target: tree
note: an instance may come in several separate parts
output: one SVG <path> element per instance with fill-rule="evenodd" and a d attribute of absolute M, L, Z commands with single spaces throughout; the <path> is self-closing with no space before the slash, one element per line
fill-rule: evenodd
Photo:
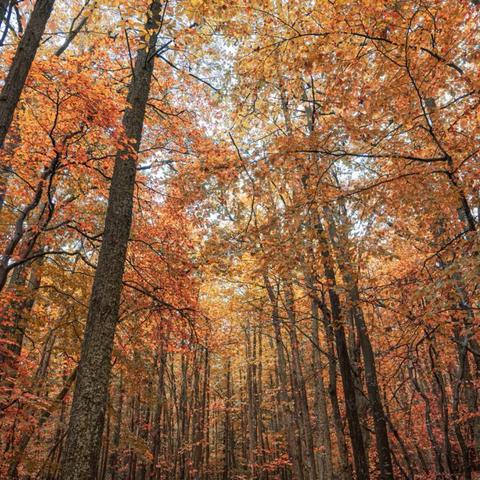
<path fill-rule="evenodd" d="M 478 386 L 480 379 L 478 196 L 479 184 L 478 4 L 467 1 L 430 0 L 376 1 L 183 0 L 177 2 L 58 0 L 21 90 L 0 161 L 8 168 L 8 189 L 4 189 L 0 229 L 0 478 L 174 480 L 301 480 L 371 478 L 475 478 L 479 471 L 480 427 Z M 34 2 L 0 3 L 2 73 L 6 80 Z"/>
<path fill-rule="evenodd" d="M 115 331 L 118 321 L 119 307 L 126 254 L 132 219 L 132 210 L 136 171 L 136 159 L 140 146 L 146 107 L 148 100 L 157 46 L 157 40 L 162 19 L 162 5 L 160 1 L 154 0 L 149 9 L 144 30 L 149 34 L 142 40 L 146 43 L 138 50 L 127 99 L 128 105 L 124 115 L 123 122 L 126 137 L 123 148 L 117 152 L 110 190 L 102 243 L 89 306 L 89 310 L 71 411 L 65 450 L 62 461 L 61 476 L 65 479 L 87 479 L 95 476 L 98 467 L 99 453 L 104 421 L 111 367 L 111 358 Z"/>

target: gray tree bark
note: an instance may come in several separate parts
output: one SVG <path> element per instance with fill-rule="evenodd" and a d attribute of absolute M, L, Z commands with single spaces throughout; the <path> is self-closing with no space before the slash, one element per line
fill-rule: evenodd
<path fill-rule="evenodd" d="M 296 430 L 295 420 L 289 404 L 290 404 L 288 389 L 287 361 L 285 357 L 284 346 L 281 330 L 281 326 L 278 308 L 278 298 L 274 290 L 266 273 L 263 273 L 264 282 L 272 308 L 272 322 L 274 329 L 275 342 L 276 348 L 279 385 L 278 397 L 281 417 L 280 424 L 284 425 L 290 459 L 292 463 L 292 468 L 295 480 L 304 480 L 302 461 L 301 455 L 296 435 Z"/>
<path fill-rule="evenodd" d="M 60 476 L 61 480 L 89 480 L 96 477 L 106 406 L 107 396 L 111 370 L 111 357 L 118 315 L 125 261 L 132 217 L 134 188 L 136 172 L 136 159 L 142 136 L 145 113 L 153 74 L 156 44 L 161 20 L 162 6 L 160 0 L 153 0 L 148 15 L 146 30 L 151 34 L 146 43 L 138 50 L 127 100 L 129 105 L 124 114 L 123 123 L 127 138 L 132 142 L 117 152 L 111 185 L 103 239 L 93 286 L 79 366 L 78 378 L 76 383 Z"/>
<path fill-rule="evenodd" d="M 387 429 L 387 423 L 383 406 L 377 378 L 377 371 L 374 353 L 360 301 L 360 295 L 357 282 L 350 266 L 345 251 L 346 235 L 337 229 L 333 213 L 328 208 L 324 208 L 324 212 L 329 224 L 329 236 L 336 253 L 337 263 L 343 279 L 351 305 L 353 318 L 359 339 L 363 357 L 365 370 L 365 376 L 370 407 L 374 423 L 377 452 L 382 480 L 393 480 L 394 476 Z"/>
<path fill-rule="evenodd" d="M 352 450 L 357 478 L 366 480 L 370 479 L 368 459 L 366 453 L 357 409 L 354 382 L 343 322 L 343 314 L 339 295 L 336 290 L 336 282 L 334 264 L 329 244 L 320 217 L 318 217 L 315 227 L 317 231 L 322 263 L 324 268 L 325 277 L 329 284 L 328 288 L 331 310 L 331 320 L 335 341 L 339 366 L 343 384 L 347 419 L 349 428 L 352 445 Z"/>

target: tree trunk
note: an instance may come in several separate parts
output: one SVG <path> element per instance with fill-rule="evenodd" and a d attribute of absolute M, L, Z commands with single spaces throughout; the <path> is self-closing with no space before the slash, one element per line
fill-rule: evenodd
<path fill-rule="evenodd" d="M 329 243 L 319 217 L 316 226 L 321 251 L 322 261 L 326 278 L 329 284 L 328 290 L 331 307 L 332 321 L 338 359 L 343 383 L 347 417 L 348 422 L 357 478 L 364 480 L 369 480 L 369 468 L 357 409 L 354 382 L 343 322 L 342 310 L 339 296 L 336 290 L 336 282 L 333 259 L 332 258 Z"/>
<path fill-rule="evenodd" d="M 432 410 L 429 396 L 425 393 L 417 378 L 413 365 L 413 361 L 411 361 L 408 367 L 409 376 L 413 386 L 422 399 L 425 405 L 425 424 L 430 443 L 433 451 L 434 457 L 436 474 L 437 478 L 444 478 L 445 471 L 443 465 L 441 449 L 437 441 L 434 430 L 434 425 L 432 419 Z"/>
<path fill-rule="evenodd" d="M 319 307 L 316 295 L 311 301 L 311 312 L 312 316 L 311 323 L 311 334 L 313 343 L 312 348 L 312 363 L 315 384 L 314 391 L 314 395 L 316 416 L 318 445 L 322 448 L 317 455 L 317 460 L 319 471 L 319 478 L 327 480 L 331 479 L 333 474 L 332 465 L 331 441 L 326 399 L 323 375 L 324 366 L 321 357 L 319 347 Z"/>
<path fill-rule="evenodd" d="M 147 44 L 138 51 L 127 100 L 129 105 L 125 112 L 123 122 L 127 138 L 134 142 L 132 146 L 127 144 L 117 153 L 111 185 L 103 239 L 93 286 L 75 391 L 72 406 L 69 427 L 61 469 L 61 480 L 88 480 L 94 478 L 97 470 L 111 368 L 111 357 L 120 301 L 124 268 L 132 217 L 134 188 L 136 171 L 136 159 L 141 140 L 146 107 L 153 73 L 156 43 L 161 14 L 161 4 L 159 0 L 154 0 L 151 5 L 145 30 L 151 33 Z"/>
<path fill-rule="evenodd" d="M 297 398 L 298 408 L 296 413 L 299 417 L 299 423 L 301 428 L 306 462 L 308 469 L 308 478 L 311 480 L 317 480 L 317 473 L 314 450 L 313 434 L 311 425 L 309 408 L 304 377 L 302 369 L 303 360 L 301 354 L 300 347 L 296 330 L 296 318 L 293 289 L 290 282 L 286 282 L 285 291 L 285 305 L 289 322 L 289 332 L 291 348 L 291 365 L 294 390 L 294 394 Z"/>
<path fill-rule="evenodd" d="M 167 354 L 165 343 L 166 341 L 162 338 L 156 361 L 157 365 L 157 372 L 158 377 L 155 408 L 153 418 L 151 452 L 152 459 L 150 467 L 150 471 L 148 476 L 149 480 L 156 480 L 158 477 L 160 472 L 157 466 L 159 461 L 161 437 L 162 430 L 161 423 L 161 419 L 165 401 L 165 387 L 164 382 Z"/>
<path fill-rule="evenodd" d="M 360 304 L 360 297 L 357 283 L 345 254 L 345 244 L 348 240 L 345 235 L 337 229 L 333 214 L 330 209 L 325 208 L 329 226 L 329 236 L 336 250 L 337 256 L 337 261 L 347 292 L 350 302 L 355 326 L 359 339 L 364 362 L 366 382 L 369 402 L 374 422 L 376 444 L 381 476 L 385 480 L 393 480 L 393 470 L 385 416 L 378 384 L 375 357 L 365 321 L 364 314 Z"/>
<path fill-rule="evenodd" d="M 258 462 L 257 455 L 258 440 L 257 435 L 258 430 L 257 425 L 257 415 L 255 398 L 256 364 L 256 355 L 255 340 L 252 347 L 252 342 L 251 338 L 253 329 L 247 317 L 247 324 L 245 328 L 246 362 L 247 362 L 246 381 L 247 397 L 248 401 L 247 405 L 248 435 L 248 463 L 251 479 L 257 478 L 257 466 Z M 255 339 L 255 334 L 252 335 Z"/>
<path fill-rule="evenodd" d="M 122 425 L 123 403 L 124 398 L 123 383 L 123 376 L 121 372 L 120 373 L 118 388 L 117 406 L 115 414 L 115 424 L 114 426 L 112 443 L 113 443 L 111 452 L 109 460 L 109 468 L 108 468 L 111 480 L 115 480 L 117 477 L 119 449 L 121 436 Z"/>
<path fill-rule="evenodd" d="M 263 274 L 264 281 L 272 308 L 272 320 L 275 337 L 279 383 L 278 398 L 280 406 L 280 413 L 282 417 L 280 421 L 285 427 L 290 459 L 293 467 L 294 477 L 297 480 L 304 480 L 303 471 L 301 461 L 301 457 L 297 442 L 295 422 L 289 405 L 288 384 L 288 380 L 284 347 L 281 332 L 280 321 L 278 309 L 278 299 L 266 274 Z"/>
<path fill-rule="evenodd" d="M 232 382 L 231 363 L 230 358 L 227 362 L 225 378 L 226 386 L 225 412 L 224 427 L 224 462 L 222 476 L 222 480 L 230 480 L 234 475 L 233 471 L 236 466 L 235 453 L 234 446 L 235 448 L 234 439 L 234 430 L 231 415 L 233 391 Z"/>
<path fill-rule="evenodd" d="M 332 323 L 330 317 L 330 313 L 325 303 L 324 299 L 316 296 L 317 303 L 322 311 L 322 321 L 324 328 L 327 341 L 328 365 L 328 373 L 329 381 L 328 390 L 332 411 L 337 446 L 340 466 L 340 473 L 339 478 L 342 480 L 352 480 L 353 476 L 352 469 L 348 457 L 348 453 L 339 403 L 338 399 L 337 380 L 337 363 L 334 346 L 335 341 Z"/>

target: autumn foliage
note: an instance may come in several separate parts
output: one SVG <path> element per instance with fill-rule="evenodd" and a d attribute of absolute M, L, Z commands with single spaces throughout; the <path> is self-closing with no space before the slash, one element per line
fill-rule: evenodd
<path fill-rule="evenodd" d="M 1 479 L 88 480 L 233 480 L 480 479 L 480 28 L 480 3 L 475 0 L 54 0 L 0 0 L 0 475 Z"/>

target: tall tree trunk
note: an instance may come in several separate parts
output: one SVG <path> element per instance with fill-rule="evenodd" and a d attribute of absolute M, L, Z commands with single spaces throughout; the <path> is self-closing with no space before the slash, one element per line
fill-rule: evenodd
<path fill-rule="evenodd" d="M 344 326 L 344 320 L 339 296 L 336 290 L 336 280 L 333 260 L 325 231 L 322 226 L 320 217 L 318 217 L 316 226 L 325 276 L 328 282 L 328 291 L 331 308 L 331 317 L 340 369 L 344 390 L 347 418 L 352 443 L 352 447 L 356 473 L 358 479 L 369 480 L 369 472 L 368 461 L 365 450 L 361 427 L 357 410 L 356 397 L 352 372 L 352 368 L 349 356 Z"/>
<path fill-rule="evenodd" d="M 430 370 L 432 373 L 434 381 L 431 386 L 435 392 L 437 389 L 438 406 L 443 436 L 444 453 L 447 473 L 450 477 L 453 474 L 454 470 L 452 455 L 452 448 L 450 440 L 450 436 L 448 402 L 444 380 L 442 372 L 438 369 L 436 360 L 438 355 L 435 348 L 435 335 L 430 336 L 426 331 L 425 335 L 431 339 L 428 346 L 428 353 L 430 361 Z M 464 480 L 470 480 L 467 476 Z M 461 442 L 459 446 L 463 446 Z"/>
<path fill-rule="evenodd" d="M 331 441 L 324 382 L 323 375 L 324 365 L 322 361 L 319 346 L 319 305 L 315 294 L 311 300 L 311 312 L 312 316 L 311 320 L 312 352 L 312 364 L 314 375 L 314 394 L 318 444 L 320 448 L 317 454 L 317 460 L 319 471 L 319 476 L 321 479 L 328 480 L 332 479 L 333 472 L 332 467 L 332 462 Z"/>
<path fill-rule="evenodd" d="M 139 419 L 138 417 L 140 400 L 140 396 L 137 392 L 137 394 L 133 394 L 130 398 L 130 437 L 134 439 L 138 436 L 138 431 Z M 129 447 L 128 464 L 128 471 L 127 480 L 135 480 L 137 461 L 137 449 L 133 448 L 136 442 L 131 442 Z"/>
<path fill-rule="evenodd" d="M 150 401 L 149 401 L 152 396 L 152 383 L 151 379 L 147 379 L 147 387 L 146 398 L 144 402 L 139 404 L 139 437 L 145 445 L 148 445 L 150 425 L 150 416 L 151 412 L 150 405 Z M 146 480 L 147 470 L 147 462 L 144 455 L 142 456 L 138 470 L 138 476 L 139 480 Z"/>
<path fill-rule="evenodd" d="M 149 11 L 145 30 L 150 33 L 145 45 L 138 51 L 127 100 L 129 105 L 124 114 L 123 123 L 127 139 L 131 139 L 132 145 L 125 144 L 124 148 L 117 153 L 111 185 L 103 239 L 93 286 L 75 391 L 71 411 L 69 427 L 61 469 L 61 480 L 88 480 L 94 478 L 97 468 L 105 414 L 106 402 L 111 369 L 111 357 L 115 331 L 118 320 L 118 315 L 127 247 L 132 218 L 133 199 L 136 171 L 136 159 L 140 146 L 146 108 L 154 66 L 156 44 L 161 20 L 161 1 L 153 0 Z"/>
<path fill-rule="evenodd" d="M 374 422 L 376 444 L 381 476 L 382 480 L 393 480 L 393 469 L 387 430 L 387 425 L 379 388 L 374 354 L 360 301 L 360 297 L 357 280 L 355 279 L 350 266 L 351 261 L 346 258 L 345 250 L 347 239 L 345 234 L 338 230 L 333 213 L 326 207 L 324 211 L 327 217 L 329 226 L 328 230 L 330 239 L 336 250 L 337 261 L 347 292 L 351 305 L 352 313 L 360 343 L 365 369 L 365 379 L 370 407 Z"/>
<path fill-rule="evenodd" d="M 155 408 L 153 418 L 151 448 L 151 453 L 152 459 L 148 476 L 149 480 L 156 480 L 158 477 L 160 472 L 157 466 L 159 461 L 161 442 L 161 435 L 162 431 L 161 422 L 162 413 L 164 409 L 165 397 L 165 388 L 164 381 L 167 356 L 165 341 L 162 337 L 158 354 L 156 359 L 158 376 Z"/>
<path fill-rule="evenodd" d="M 296 436 L 296 425 L 289 404 L 287 367 L 281 331 L 278 307 L 278 298 L 268 278 L 267 274 L 264 273 L 263 277 L 272 308 L 272 321 L 274 329 L 275 337 L 279 383 L 279 389 L 278 396 L 280 407 L 281 419 L 280 423 L 285 426 L 290 459 L 293 467 L 294 477 L 297 480 L 302 480 L 304 478 L 300 452 Z"/>
<path fill-rule="evenodd" d="M 233 470 L 235 469 L 236 465 L 234 445 L 234 430 L 231 415 L 233 391 L 232 380 L 231 363 L 230 358 L 227 362 L 225 378 L 226 386 L 225 412 L 224 427 L 224 462 L 222 476 L 222 480 L 230 480 L 233 476 Z"/>
<path fill-rule="evenodd" d="M 113 432 L 112 447 L 109 460 L 109 467 L 108 467 L 110 478 L 111 480 L 115 480 L 117 477 L 118 465 L 119 449 L 121 436 L 124 393 L 123 388 L 123 375 L 120 371 L 119 381 L 117 391 L 117 406 L 115 414 L 115 423 Z"/>
<path fill-rule="evenodd" d="M 256 374 L 255 393 L 255 400 L 257 416 L 257 425 L 258 431 L 257 436 L 258 440 L 258 444 L 262 452 L 260 452 L 262 464 L 265 465 L 267 461 L 268 452 L 270 452 L 268 437 L 265 436 L 265 427 L 262 413 L 263 387 L 263 337 L 261 324 L 256 329 L 257 333 L 258 357 Z M 267 469 L 262 468 L 261 479 L 269 480 L 269 473 Z"/>
<path fill-rule="evenodd" d="M 316 296 L 317 302 L 322 311 L 322 321 L 327 341 L 328 365 L 328 375 L 329 381 L 328 390 L 332 411 L 332 415 L 334 424 L 336 440 L 339 458 L 340 473 L 339 477 L 343 480 L 352 480 L 353 477 L 352 468 L 348 458 L 348 452 L 338 398 L 339 398 L 337 386 L 337 361 L 334 346 L 335 342 L 333 328 L 330 316 L 330 312 L 323 298 Z"/>
<path fill-rule="evenodd" d="M 190 416 L 191 412 L 189 408 L 189 398 L 188 393 L 191 389 L 192 386 L 189 377 L 190 356 L 186 354 L 182 354 L 181 365 L 181 383 L 180 396 L 178 400 L 177 419 L 177 445 L 176 447 L 177 453 L 175 461 L 178 461 L 178 480 L 184 480 L 187 466 L 187 455 L 189 453 L 185 447 L 189 439 L 190 425 Z M 192 361 L 192 370 L 195 371 L 195 357 Z"/>
<path fill-rule="evenodd" d="M 368 456 L 365 448 L 359 416 L 357 403 L 352 364 L 349 354 L 344 324 L 345 319 L 342 310 L 340 299 L 336 288 L 337 284 L 335 276 L 334 259 L 326 233 L 323 227 L 320 212 L 318 212 L 308 220 L 316 231 L 321 257 L 321 261 L 328 286 L 328 292 L 331 309 L 331 315 L 324 318 L 332 323 L 328 326 L 333 332 L 344 390 L 347 419 L 349 428 L 357 479 L 368 480 L 369 476 Z M 306 113 L 309 136 L 313 134 L 315 125 L 315 110 L 307 106 Z M 284 114 L 287 118 L 288 109 L 284 98 L 282 95 L 282 105 Z M 304 188 L 308 185 L 308 174 L 301 181 Z"/>
<path fill-rule="evenodd" d="M 304 264 L 304 276 L 307 292 L 311 300 L 311 330 L 312 352 L 312 364 L 315 381 L 315 401 L 317 420 L 317 429 L 318 443 L 322 448 L 322 452 L 318 456 L 320 478 L 332 478 L 333 474 L 332 448 L 327 407 L 327 401 L 322 373 L 323 368 L 319 338 L 319 323 L 321 319 L 324 329 L 326 348 L 326 354 L 328 361 L 328 374 L 329 382 L 328 391 L 332 408 L 332 414 L 338 452 L 340 472 L 339 476 L 340 480 L 352 480 L 351 466 L 348 460 L 348 453 L 338 399 L 337 386 L 337 364 L 335 356 L 333 330 L 330 319 L 330 313 L 322 295 L 317 286 L 317 280 L 310 267 Z M 310 259 L 315 260 L 315 253 L 311 247 L 309 253 Z"/>
<path fill-rule="evenodd" d="M 296 330 L 297 326 L 293 290 L 291 282 L 286 282 L 285 291 L 285 305 L 289 322 L 289 332 L 291 348 L 291 365 L 294 388 L 294 395 L 296 395 L 299 407 L 297 412 L 302 433 L 302 439 L 304 443 L 304 449 L 307 467 L 308 467 L 308 478 L 311 480 L 317 480 L 317 473 L 314 450 L 313 433 L 310 418 L 310 414 L 304 377 L 302 369 L 303 360 Z"/>
<path fill-rule="evenodd" d="M 425 424 L 427 432 L 434 456 L 436 474 L 438 478 L 444 478 L 445 474 L 445 470 L 443 465 L 441 448 L 436 438 L 434 430 L 435 425 L 433 424 L 432 417 L 432 409 L 429 396 L 426 394 L 419 381 L 416 374 L 416 370 L 413 365 L 413 361 L 411 359 L 408 369 L 410 379 L 415 389 L 422 399 L 425 405 Z M 412 359 L 414 358 L 413 354 L 410 354 Z"/>
<path fill-rule="evenodd" d="M 246 379 L 247 394 L 248 403 L 247 401 L 248 439 L 248 463 L 251 479 L 257 478 L 257 463 L 258 465 L 257 454 L 258 441 L 257 434 L 258 430 L 257 425 L 257 415 L 255 397 L 256 385 L 255 387 L 256 377 L 256 349 L 255 340 L 253 342 L 253 347 L 252 349 L 252 333 L 253 329 L 248 318 L 245 330 L 246 360 L 247 364 Z M 255 339 L 255 333 L 253 333 L 253 338 Z"/>

